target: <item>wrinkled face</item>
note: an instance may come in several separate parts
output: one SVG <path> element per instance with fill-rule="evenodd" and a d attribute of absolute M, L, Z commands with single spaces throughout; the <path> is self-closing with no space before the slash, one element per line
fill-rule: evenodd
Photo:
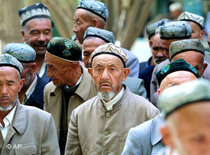
<path fill-rule="evenodd" d="M 87 11 L 83 9 L 76 9 L 76 11 L 75 11 L 73 19 L 74 23 L 73 27 L 73 31 L 76 35 L 76 39 L 79 40 L 79 41 L 82 45 L 83 37 L 85 32 L 88 27 L 93 25 L 92 22 L 92 21 L 87 14 Z"/>
<path fill-rule="evenodd" d="M 166 48 L 163 48 L 162 42 L 160 38 L 159 34 L 155 34 L 152 38 L 152 40 L 150 42 L 150 47 L 152 51 L 152 54 L 154 58 L 154 62 L 155 64 L 159 64 L 160 63 L 168 58 L 169 58 L 169 54 L 167 50 L 164 49 Z"/>
<path fill-rule="evenodd" d="M 93 37 L 95 38 L 90 37 L 92 38 L 88 38 L 84 40 L 83 45 L 83 60 L 86 68 L 92 67 L 91 66 L 91 55 L 94 50 L 99 46 L 106 43 L 105 41 L 99 38 Z"/>
<path fill-rule="evenodd" d="M 173 57 L 171 61 L 174 61 L 178 59 L 183 59 L 187 62 L 189 63 L 196 69 L 200 76 L 202 76 L 203 73 L 205 69 L 204 64 L 204 57 L 201 53 L 193 51 L 186 51 L 188 52 L 183 52 L 178 54 Z"/>
<path fill-rule="evenodd" d="M 48 53 L 46 53 L 45 57 L 45 61 L 47 65 L 47 76 L 51 78 L 52 81 L 55 86 L 59 86 L 67 84 L 68 80 L 71 80 L 73 77 L 74 71 L 71 66 L 69 62 L 62 60 Z"/>
<path fill-rule="evenodd" d="M 193 81 L 191 80 L 195 80 L 197 79 L 195 75 L 192 73 L 188 71 L 177 71 L 172 73 L 171 73 L 166 76 L 162 81 L 160 87 L 160 93 L 167 88 L 178 85 L 182 84 L 186 82 Z"/>
<path fill-rule="evenodd" d="M 11 110 L 16 99 L 17 99 L 18 95 L 18 93 L 21 89 L 23 84 L 23 80 L 20 80 L 19 74 L 17 70 L 16 69 L 12 67 L 8 67 L 4 66 L 5 67 L 0 67 L 0 110 L 5 111 Z"/>
<path fill-rule="evenodd" d="M 192 39 L 197 39 L 202 40 L 204 36 L 205 33 L 204 33 L 198 25 L 199 24 L 197 24 L 194 22 L 189 22 L 192 28 Z"/>
<path fill-rule="evenodd" d="M 35 18 L 37 19 L 33 19 L 27 22 L 22 31 L 21 30 L 22 36 L 24 41 L 32 47 L 33 47 L 36 52 L 37 55 L 44 55 L 46 51 L 47 45 L 50 40 L 52 37 L 52 25 L 50 19 L 44 18 Z"/>
<path fill-rule="evenodd" d="M 129 69 L 128 68 L 124 68 L 122 61 L 117 57 L 113 55 L 109 54 L 102 54 L 95 57 L 94 57 L 92 65 L 92 69 L 90 68 L 89 67 L 89 72 L 94 80 L 98 91 L 104 93 L 114 93 L 115 95 L 116 96 L 120 91 L 122 87 L 122 83 L 126 78 L 129 73 Z"/>
<path fill-rule="evenodd" d="M 170 123 L 169 127 L 169 131 L 171 139 L 171 147 L 172 145 L 174 151 L 181 155 L 209 155 L 210 153 L 210 111 L 209 113 L 210 106 L 210 102 L 208 101 L 200 101 L 202 102 L 187 105 L 179 109 L 175 112 L 171 114 L 168 119 Z"/>

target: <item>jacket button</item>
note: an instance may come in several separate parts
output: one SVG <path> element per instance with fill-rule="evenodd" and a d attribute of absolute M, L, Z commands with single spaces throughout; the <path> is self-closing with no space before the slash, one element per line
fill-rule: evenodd
<path fill-rule="evenodd" d="M 107 112 L 105 115 L 108 119 L 110 117 L 110 113 Z"/>

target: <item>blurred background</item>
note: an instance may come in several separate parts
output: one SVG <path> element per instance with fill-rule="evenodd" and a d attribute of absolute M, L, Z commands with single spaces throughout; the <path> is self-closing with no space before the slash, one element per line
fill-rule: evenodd
<path fill-rule="evenodd" d="M 136 54 L 140 61 L 146 61 L 151 55 L 148 44 L 147 39 L 145 35 L 145 26 L 160 19 L 164 18 L 168 18 L 174 21 L 179 13 L 180 7 L 181 4 L 181 11 L 187 11 L 201 15 L 205 18 L 205 29 L 208 34 L 210 31 L 210 0 L 100 0 L 106 4 L 109 11 L 109 18 L 107 22 L 106 29 L 112 31 L 115 35 L 118 44 L 125 48 L 129 49 L 135 54 Z M 43 2 L 49 9 L 51 13 L 52 18 L 55 24 L 53 32 L 53 36 L 62 36 L 70 39 L 73 34 L 72 30 L 73 24 L 73 15 L 77 5 L 79 1 L 75 0 L 0 0 L 0 52 L 6 43 L 15 42 L 23 42 L 21 37 L 20 30 L 21 29 L 19 21 L 18 12 L 19 9 L 31 4 L 39 2 Z M 177 3 L 178 1 L 179 5 L 172 6 L 172 4 Z"/>

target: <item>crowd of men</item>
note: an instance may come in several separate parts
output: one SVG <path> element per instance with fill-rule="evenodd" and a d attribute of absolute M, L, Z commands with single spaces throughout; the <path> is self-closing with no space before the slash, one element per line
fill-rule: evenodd
<path fill-rule="evenodd" d="M 115 37 L 112 32 L 104 29 L 109 13 L 105 4 L 96 0 L 81 0 L 78 5 L 73 18 L 74 23 L 73 28 L 76 37 L 68 38 L 52 36 L 54 24 L 48 9 L 42 2 L 28 6 L 19 10 L 21 33 L 24 43 L 8 43 L 4 48 L 0 60 L 0 151 L 2 155 L 29 154 L 64 155 L 121 155 L 152 155 L 156 154 L 163 155 L 210 155 L 210 74 L 209 63 L 205 60 L 206 50 L 201 42 L 204 38 L 204 18 L 193 13 L 183 11 L 176 20 L 162 19 L 147 26 L 146 31 L 152 55 L 147 62 L 139 62 L 137 57 L 131 51 L 115 45 Z"/>

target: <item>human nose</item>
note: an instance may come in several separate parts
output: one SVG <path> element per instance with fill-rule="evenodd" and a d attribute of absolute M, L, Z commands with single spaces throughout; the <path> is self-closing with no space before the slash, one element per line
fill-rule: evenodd
<path fill-rule="evenodd" d="M 4 95 L 8 93 L 7 88 L 6 84 L 5 86 L 4 84 L 1 88 L 1 94 Z"/>
<path fill-rule="evenodd" d="M 41 33 L 38 38 L 38 41 L 45 41 L 46 39 L 45 35 L 42 33 Z"/>
<path fill-rule="evenodd" d="M 106 69 L 105 69 L 102 74 L 101 78 L 104 80 L 106 80 L 110 78 L 110 75 L 108 70 Z"/>

